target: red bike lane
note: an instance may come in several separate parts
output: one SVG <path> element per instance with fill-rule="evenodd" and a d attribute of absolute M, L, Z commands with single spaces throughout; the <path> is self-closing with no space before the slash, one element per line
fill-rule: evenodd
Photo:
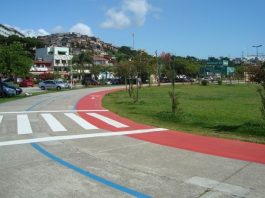
<path fill-rule="evenodd" d="M 245 142 L 240 141 L 236 140 L 231 140 L 219 138 L 196 135 L 183 132 L 179 131 L 167 130 L 167 131 L 129 135 L 127 136 L 145 141 L 146 141 L 165 146 L 193 151 L 212 155 L 258 163 L 265 164 L 265 145 Z M 137 123 L 122 117 L 112 112 L 108 111 L 102 107 L 102 99 L 106 94 L 115 91 L 113 90 L 109 91 L 102 91 L 88 95 L 79 100 L 79 101 L 76 105 L 76 110 L 94 110 L 99 114 L 106 117 L 119 122 L 127 126 L 126 129 L 127 130 L 150 129 L 154 127 Z M 99 128 L 110 131 L 114 132 L 123 131 L 125 128 L 117 128 L 102 121 L 83 112 L 79 112 L 80 116 L 85 119 Z"/>

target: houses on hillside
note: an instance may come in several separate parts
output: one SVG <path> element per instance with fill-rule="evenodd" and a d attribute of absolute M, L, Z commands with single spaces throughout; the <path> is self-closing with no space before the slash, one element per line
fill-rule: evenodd
<path fill-rule="evenodd" d="M 96 54 L 103 54 L 107 51 L 111 50 L 116 52 L 119 48 L 111 44 L 103 42 L 99 38 L 87 36 L 88 35 L 82 35 L 78 33 L 56 33 L 58 34 L 54 34 L 43 36 L 36 37 L 47 46 L 55 46 L 66 47 L 71 48 L 72 52 L 70 53 L 74 54 L 78 54 L 82 51 L 90 51 Z"/>
<path fill-rule="evenodd" d="M 21 37 L 25 37 L 24 34 L 23 34 L 15 29 L 10 27 L 8 27 L 4 25 L 0 24 L 0 35 L 6 37 L 8 37 L 14 35 Z"/>

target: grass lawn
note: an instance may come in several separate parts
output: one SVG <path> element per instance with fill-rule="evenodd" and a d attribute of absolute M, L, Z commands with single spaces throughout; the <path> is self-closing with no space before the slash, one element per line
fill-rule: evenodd
<path fill-rule="evenodd" d="M 124 117 L 126 117 L 137 122 L 147 124 L 158 127 L 164 127 L 170 129 L 184 131 L 191 133 L 241 140 L 265 144 L 265 121 L 261 118 L 260 108 L 261 102 L 257 90 L 257 85 L 250 84 L 246 85 L 211 85 L 207 86 L 193 85 L 177 85 L 176 89 L 178 96 L 182 113 L 176 116 L 171 113 L 171 102 L 168 93 L 172 87 L 168 86 L 146 88 L 142 88 L 139 93 L 140 101 L 134 104 L 125 91 L 121 91 L 108 94 L 103 100 L 103 106 L 108 109 Z"/>
<path fill-rule="evenodd" d="M 16 100 L 30 97 L 34 96 L 41 95 L 49 93 L 58 92 L 57 90 L 46 90 L 48 91 L 34 92 L 27 96 L 27 94 L 26 96 L 24 92 L 23 92 L 19 95 L 7 97 L 0 98 L 0 104 L 3 103 L 12 101 Z M 68 91 L 71 89 L 63 89 L 59 92 L 66 91 Z"/>
<path fill-rule="evenodd" d="M 45 92 L 38 92 L 34 93 L 30 94 L 32 95 L 26 96 L 25 93 L 23 93 L 19 95 L 8 97 L 6 97 L 0 98 L 0 104 L 3 103 L 12 101 L 25 98 L 33 96 L 45 94 Z"/>

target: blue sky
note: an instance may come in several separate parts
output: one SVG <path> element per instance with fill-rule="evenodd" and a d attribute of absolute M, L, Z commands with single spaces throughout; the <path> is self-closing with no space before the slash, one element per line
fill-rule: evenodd
<path fill-rule="evenodd" d="M 172 53 L 181 56 L 194 56 L 200 58 L 206 58 L 209 56 L 216 56 L 241 57 L 242 53 L 251 55 L 256 53 L 256 49 L 251 46 L 259 44 L 264 44 L 259 50 L 260 53 L 265 54 L 265 1 L 263 0 L 55 0 L 26 0 L 22 1 L 16 0 L 1 1 L 0 23 L 9 25 L 15 27 L 29 35 L 48 34 L 58 32 L 65 32 L 74 31 L 98 37 L 102 40 L 118 46 L 124 45 L 129 46 L 133 45 L 132 33 L 134 33 L 135 49 L 144 49 L 149 53 L 154 54 L 156 49 L 160 54 L 162 51 Z"/>

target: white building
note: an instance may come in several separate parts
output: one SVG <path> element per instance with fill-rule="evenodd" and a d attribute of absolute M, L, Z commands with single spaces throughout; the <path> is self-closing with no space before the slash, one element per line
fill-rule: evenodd
<path fill-rule="evenodd" d="M 51 67 L 53 71 L 57 71 L 62 74 L 64 74 L 69 73 L 70 69 L 70 62 L 73 56 L 69 54 L 69 48 L 65 47 L 45 47 L 47 48 L 42 48 L 36 49 L 36 53 L 35 60 L 47 61 L 51 62 Z"/>
<path fill-rule="evenodd" d="M 7 27 L 1 24 L 0 25 L 0 34 L 1 36 L 8 37 L 14 35 L 21 37 L 25 37 L 23 34 L 13 28 Z"/>

